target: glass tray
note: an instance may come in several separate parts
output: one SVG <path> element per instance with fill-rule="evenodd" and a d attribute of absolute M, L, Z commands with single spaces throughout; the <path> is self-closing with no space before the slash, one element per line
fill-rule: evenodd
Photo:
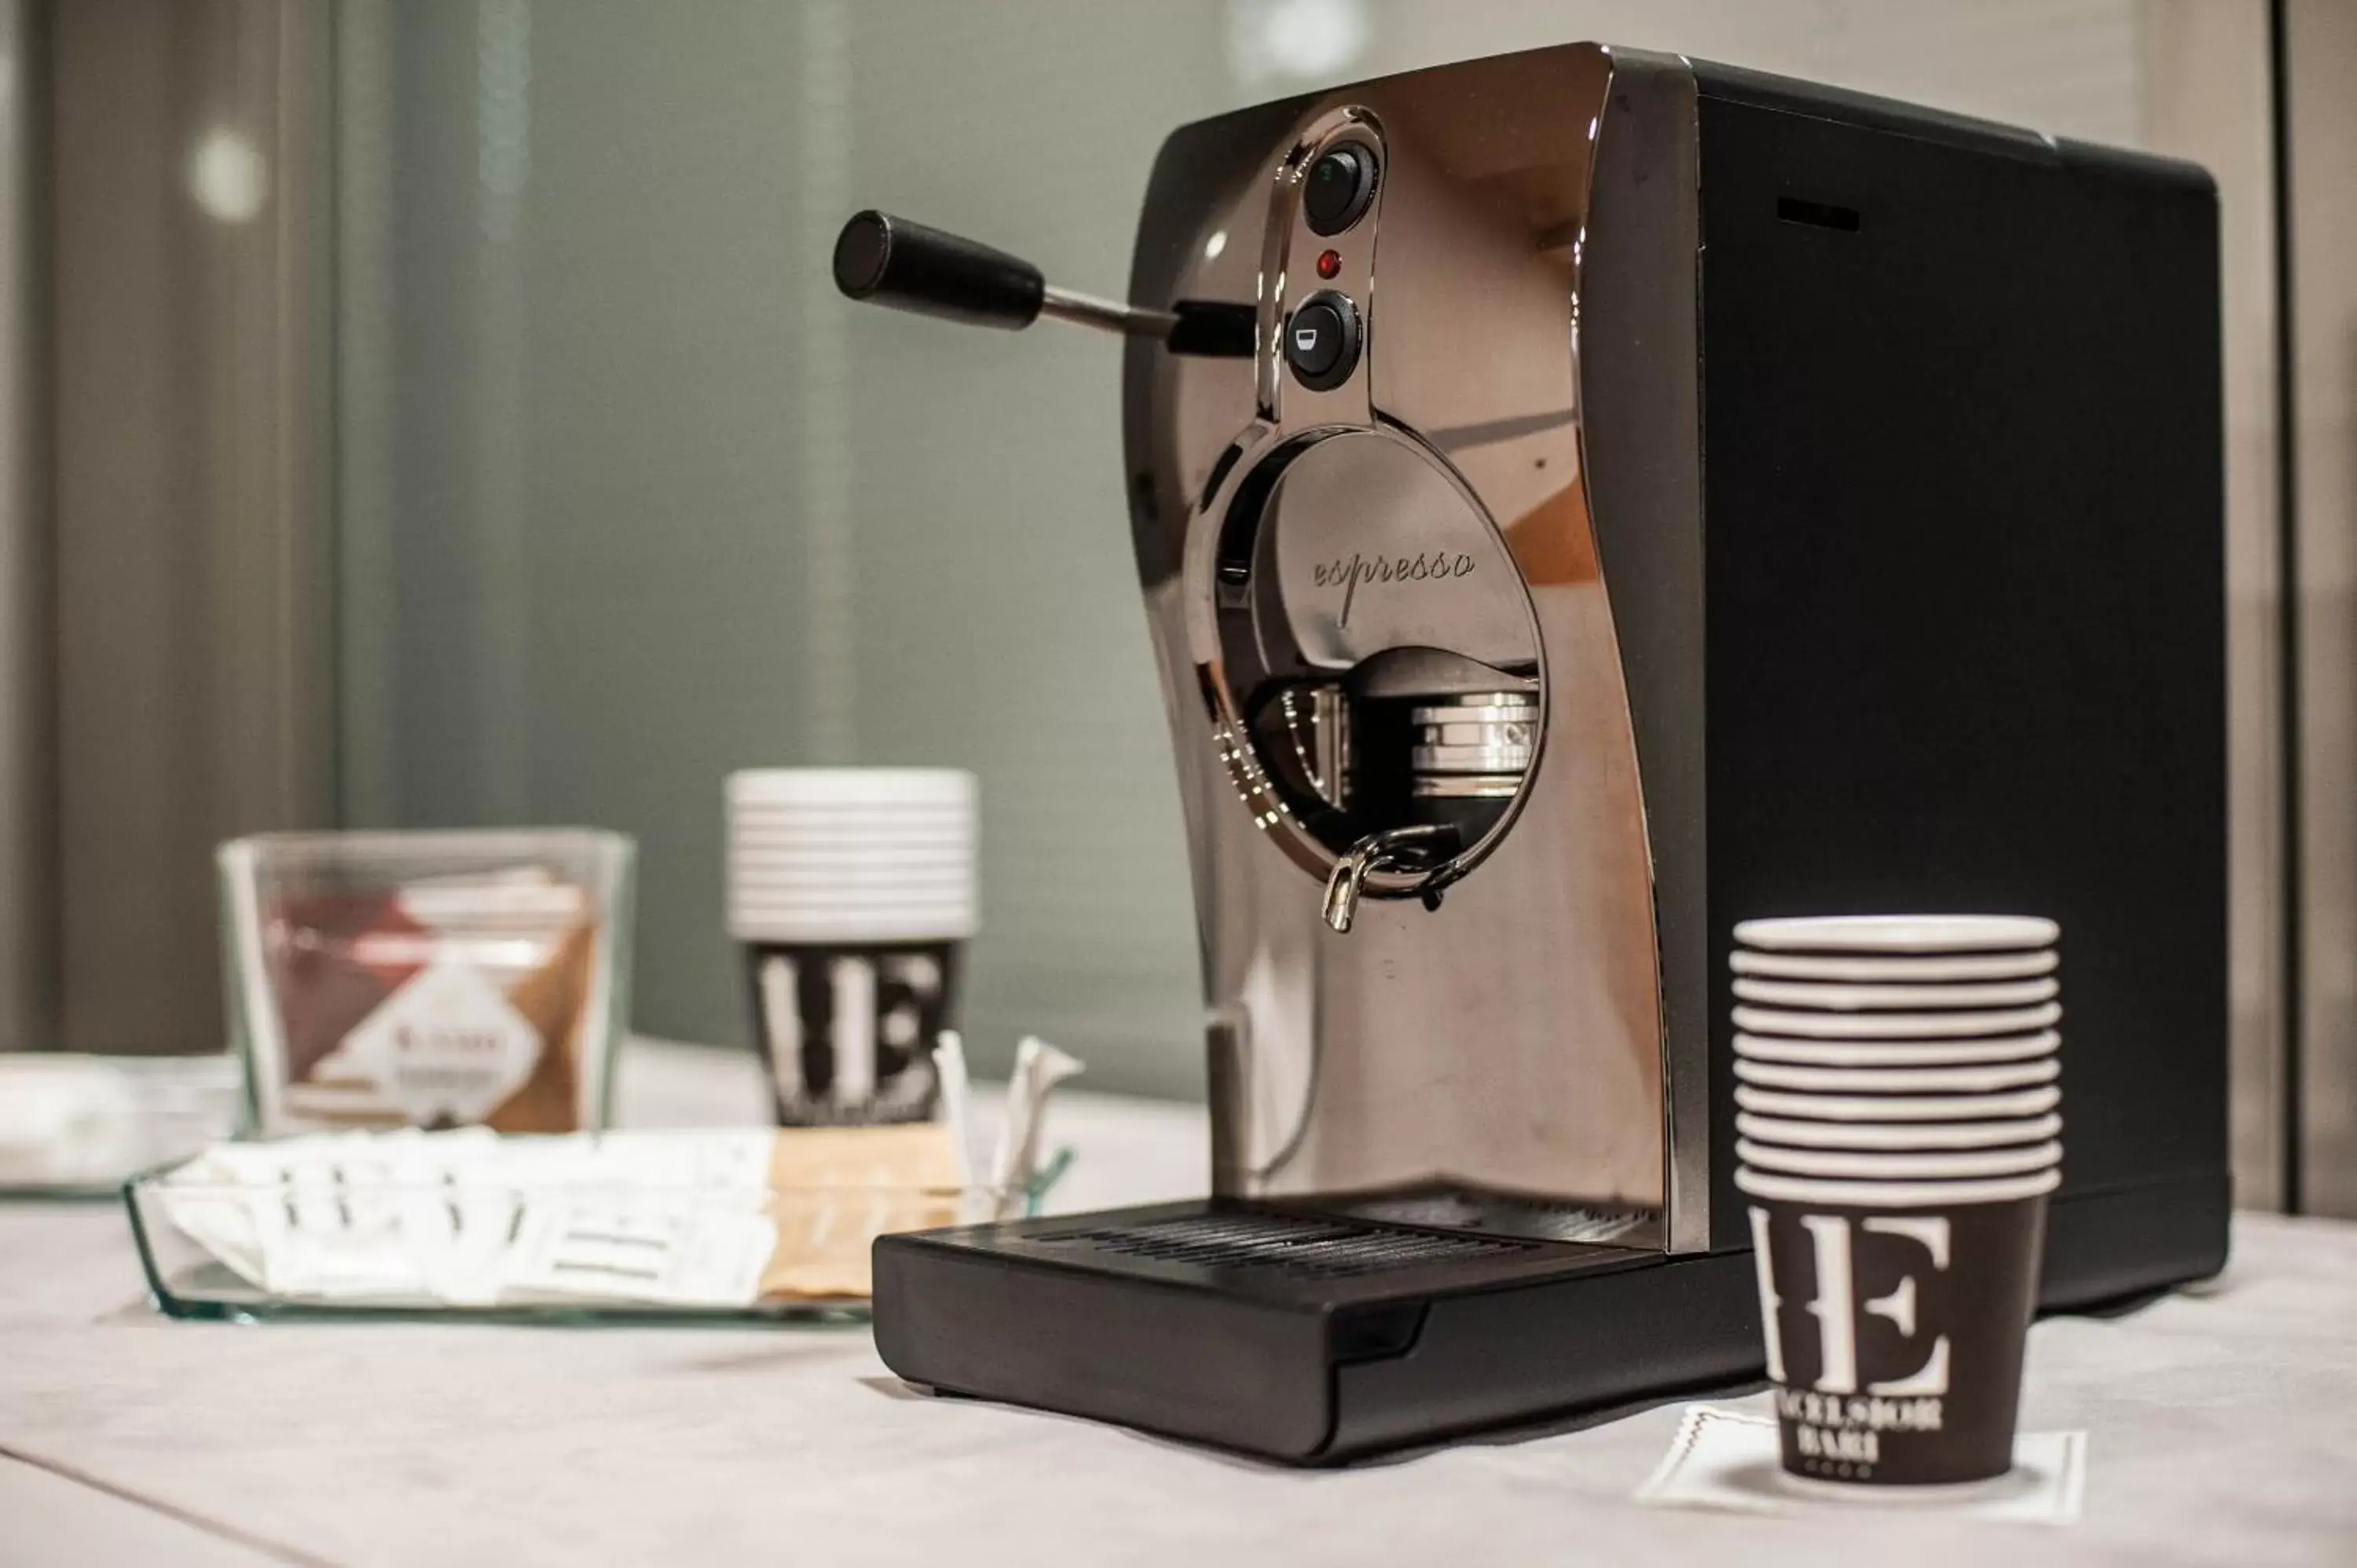
<path fill-rule="evenodd" d="M 867 1296 L 842 1288 L 822 1294 L 767 1296 L 745 1305 L 657 1302 L 567 1289 L 564 1295 L 476 1304 L 454 1302 L 420 1284 L 340 1294 L 271 1287 L 228 1264 L 184 1230 L 174 1215 L 191 1204 L 250 1205 L 257 1200 L 303 1212 L 313 1235 L 384 1224 L 392 1215 L 447 1210 L 454 1233 L 465 1223 L 488 1223 L 495 1232 L 507 1213 L 507 1242 L 514 1244 L 532 1205 L 597 1206 L 763 1218 L 783 1233 L 830 1235 L 839 1256 L 847 1241 L 863 1262 L 872 1236 L 1033 1215 L 1072 1162 L 1071 1149 L 1060 1150 L 1021 1188 L 841 1187 L 663 1189 L 572 1184 L 530 1187 L 513 1183 L 414 1184 L 365 1182 L 305 1189 L 257 1183 L 169 1184 L 178 1164 L 135 1176 L 121 1189 L 149 1291 L 160 1312 L 178 1319 L 224 1321 L 417 1320 L 552 1325 L 723 1323 L 858 1324 L 870 1316 Z"/>

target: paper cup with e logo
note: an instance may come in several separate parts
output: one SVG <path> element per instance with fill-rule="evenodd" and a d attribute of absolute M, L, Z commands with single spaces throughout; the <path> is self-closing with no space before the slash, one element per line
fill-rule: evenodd
<path fill-rule="evenodd" d="M 1737 1187 L 1746 1198 L 1785 1471 L 1795 1478 L 1850 1487 L 1940 1486 L 1988 1481 L 2010 1469 L 2025 1339 L 2036 1303 L 2047 1197 L 2060 1182 L 2061 1015 L 2051 921 L 1971 916 L 1749 921 L 1736 929 Z"/>
<path fill-rule="evenodd" d="M 939 1093 L 930 1052 L 939 1033 L 953 1026 L 964 945 L 976 930 L 974 778 L 953 769 L 811 768 L 739 772 L 727 780 L 727 916 L 730 932 L 743 946 L 755 1035 L 770 1070 L 780 1125 L 826 1125 L 920 1121 L 932 1117 Z"/>
<path fill-rule="evenodd" d="M 1980 1482 L 2010 1469 L 2024 1345 L 2035 1305 L 2047 1195 L 2060 1179 L 2052 1166 L 2023 1176 L 1944 1181 L 1819 1178 L 1743 1167 L 1737 1179 L 1747 1197 L 1785 1471 L 1799 1477 L 1853 1484 L 1913 1486 Z M 1840 1163 L 1851 1169 L 1874 1156 L 1852 1155 Z"/>

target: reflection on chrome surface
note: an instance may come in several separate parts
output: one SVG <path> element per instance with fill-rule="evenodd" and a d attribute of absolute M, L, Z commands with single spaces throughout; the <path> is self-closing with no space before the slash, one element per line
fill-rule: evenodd
<path fill-rule="evenodd" d="M 1695 1173 L 1674 1182 L 1649 847 L 1627 692 L 1585 480 L 1577 322 L 1595 145 L 1614 64 L 1586 45 L 1377 81 L 1211 122 L 1176 139 L 1147 202 L 1132 297 L 1256 300 L 1259 351 L 1249 364 L 1130 351 L 1127 424 L 1138 554 L 1187 797 L 1210 1008 L 1217 1189 L 1337 1207 L 1408 1203 L 1415 1223 L 1663 1246 L 1702 1233 Z M 1338 145 L 1365 151 L 1380 167 L 1372 201 L 1338 233 L 1314 233 L 1302 212 L 1303 176 Z M 1331 317 L 1294 315 L 1328 290 L 1350 300 L 1360 337 L 1336 346 Z"/>

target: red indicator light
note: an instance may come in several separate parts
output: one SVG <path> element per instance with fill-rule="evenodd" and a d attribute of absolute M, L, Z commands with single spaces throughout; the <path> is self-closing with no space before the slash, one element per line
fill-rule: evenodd
<path fill-rule="evenodd" d="M 1329 281 L 1337 277 L 1341 270 L 1341 259 L 1337 251 L 1329 249 L 1323 252 L 1317 259 L 1315 265 L 1318 277 Z"/>

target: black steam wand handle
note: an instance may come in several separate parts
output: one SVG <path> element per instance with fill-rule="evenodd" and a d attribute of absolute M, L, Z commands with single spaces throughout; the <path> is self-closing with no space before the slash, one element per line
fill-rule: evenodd
<path fill-rule="evenodd" d="M 1177 352 L 1246 358 L 1254 352 L 1254 314 L 1250 306 L 1184 301 L 1169 311 L 1152 310 L 1054 287 L 1033 264 L 974 241 L 870 209 L 852 216 L 839 233 L 832 259 L 837 287 L 848 297 L 973 325 L 1020 330 L 1043 315 L 1127 336 L 1153 337 Z"/>

